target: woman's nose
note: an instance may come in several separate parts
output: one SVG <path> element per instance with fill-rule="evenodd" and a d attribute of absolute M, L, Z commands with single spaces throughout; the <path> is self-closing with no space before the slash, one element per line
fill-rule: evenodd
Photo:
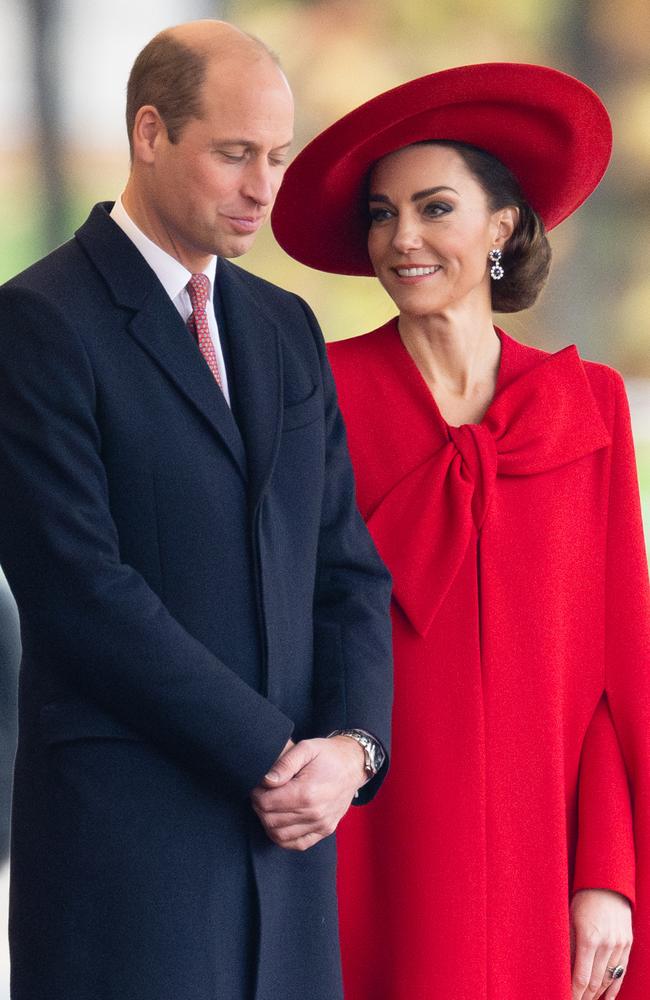
<path fill-rule="evenodd" d="M 400 217 L 397 222 L 393 235 L 392 242 L 395 250 L 404 253 L 422 248 L 422 238 L 419 226 L 416 219 L 405 217 Z"/>

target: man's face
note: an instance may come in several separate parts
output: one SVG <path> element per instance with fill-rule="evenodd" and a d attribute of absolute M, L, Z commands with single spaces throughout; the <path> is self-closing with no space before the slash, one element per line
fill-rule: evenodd
<path fill-rule="evenodd" d="M 231 59 L 209 67 L 203 89 L 203 116 L 187 121 L 176 143 L 170 143 L 165 129 L 161 129 L 155 140 L 155 153 L 147 187 L 147 211 L 151 230 L 160 245 L 193 271 L 212 254 L 235 258 L 250 249 L 257 231 L 269 215 L 285 170 L 293 129 L 293 102 L 287 82 L 280 70 L 267 56 L 245 62 Z"/>

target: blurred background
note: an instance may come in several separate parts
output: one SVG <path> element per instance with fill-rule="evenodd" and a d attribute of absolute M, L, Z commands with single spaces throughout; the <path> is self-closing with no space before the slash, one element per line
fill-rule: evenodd
<path fill-rule="evenodd" d="M 96 201 L 114 198 L 122 189 L 128 172 L 128 148 L 123 122 L 126 79 L 135 56 L 154 33 L 171 24 L 203 17 L 222 17 L 260 36 L 280 56 L 297 98 L 297 150 L 331 121 L 375 94 L 414 77 L 451 66 L 492 60 L 539 62 L 579 76 L 602 96 L 613 120 L 615 145 L 611 167 L 597 192 L 576 215 L 551 234 L 554 262 L 548 289 L 534 309 L 502 319 L 504 327 L 517 339 L 552 350 L 575 342 L 584 356 L 621 369 L 630 395 L 647 529 L 650 518 L 650 31 L 650 4 L 645 0 L 531 0 L 407 0 L 233 0 L 219 3 L 206 0 L 109 0 L 0 0 L 0 217 L 2 221 L 0 281 L 5 280 L 70 236 Z M 394 314 L 391 303 L 374 280 L 324 275 L 305 269 L 284 255 L 266 230 L 242 265 L 308 298 L 330 340 L 372 330 Z M 0 571 L 0 855 L 6 857 L 9 773 L 14 738 L 15 682 L 19 653 L 16 610 Z M 8 963 L 4 931 L 0 923 L 0 1000 L 8 998 Z M 6 922 L 7 864 L 0 871 L 0 921 Z"/>

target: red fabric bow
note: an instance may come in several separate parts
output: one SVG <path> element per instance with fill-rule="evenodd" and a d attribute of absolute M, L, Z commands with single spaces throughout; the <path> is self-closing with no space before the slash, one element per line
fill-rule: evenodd
<path fill-rule="evenodd" d="M 381 556 L 392 573 L 394 597 L 415 630 L 422 636 L 426 635 L 462 563 L 474 530 L 481 531 L 498 477 L 538 475 L 571 462 L 611 443 L 575 346 L 559 352 L 513 381 L 496 396 L 481 423 L 448 428 L 449 440 L 430 457 L 399 480 L 374 508 L 367 522 Z"/>

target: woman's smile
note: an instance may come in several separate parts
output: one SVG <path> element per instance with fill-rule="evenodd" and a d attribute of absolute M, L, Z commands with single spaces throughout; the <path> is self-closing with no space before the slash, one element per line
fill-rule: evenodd
<path fill-rule="evenodd" d="M 392 269 L 400 281 L 408 284 L 417 283 L 423 279 L 430 278 L 442 270 L 441 265 L 409 265 L 407 266 L 401 266 L 393 267 Z"/>

